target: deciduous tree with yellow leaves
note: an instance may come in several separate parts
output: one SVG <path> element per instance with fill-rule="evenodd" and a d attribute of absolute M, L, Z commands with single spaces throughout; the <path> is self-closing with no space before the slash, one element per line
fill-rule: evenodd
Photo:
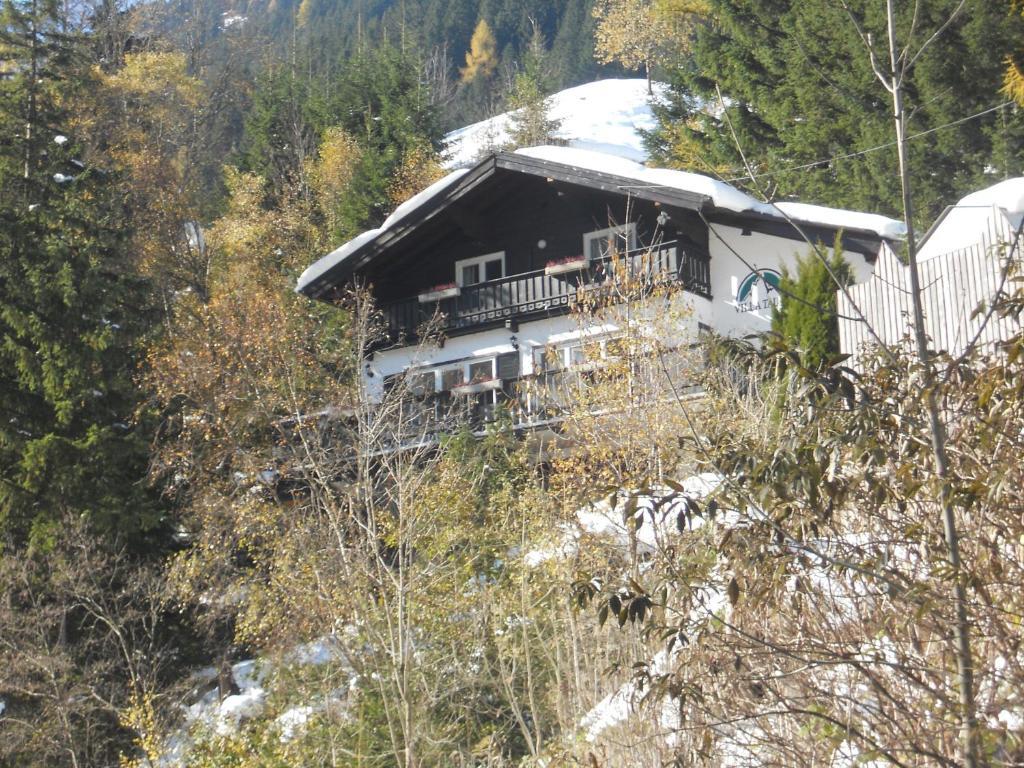
<path fill-rule="evenodd" d="M 651 71 L 652 67 L 687 50 L 694 22 L 708 12 L 705 0 L 597 0 L 592 12 L 597 22 L 595 33 L 595 57 L 603 63 L 617 62 L 629 69 L 644 69 L 651 92 Z"/>
<path fill-rule="evenodd" d="M 480 79 L 487 80 L 493 75 L 498 63 L 496 39 L 490 27 L 485 19 L 481 18 L 473 32 L 470 44 L 470 49 L 465 56 L 466 66 L 460 69 L 462 82 L 468 84 Z"/>

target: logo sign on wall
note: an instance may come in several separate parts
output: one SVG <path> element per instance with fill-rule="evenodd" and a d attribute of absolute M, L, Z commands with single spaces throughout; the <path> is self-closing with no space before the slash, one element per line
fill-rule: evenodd
<path fill-rule="evenodd" d="M 767 311 L 779 305 L 781 297 L 779 291 L 781 276 L 779 272 L 771 269 L 752 270 L 739 284 L 735 299 L 736 311 L 740 313 Z"/>

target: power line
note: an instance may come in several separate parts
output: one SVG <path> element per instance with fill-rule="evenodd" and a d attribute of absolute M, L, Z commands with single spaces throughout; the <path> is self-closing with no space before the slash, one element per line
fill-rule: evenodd
<path fill-rule="evenodd" d="M 788 172 L 812 168 L 835 161 L 853 158 L 896 146 L 897 141 L 891 141 L 884 144 L 855 152 L 836 156 L 787 168 L 779 169 L 758 174 L 758 177 L 766 177 Z M 907 141 L 919 138 L 941 130 L 959 125 L 984 116 L 1014 104 L 1014 101 L 1007 101 L 972 115 L 907 136 Z M 723 180 L 730 183 L 749 180 L 749 176 L 745 175 Z"/>

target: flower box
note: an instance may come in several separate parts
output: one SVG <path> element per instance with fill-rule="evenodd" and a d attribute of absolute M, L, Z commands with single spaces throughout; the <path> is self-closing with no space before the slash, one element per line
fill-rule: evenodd
<path fill-rule="evenodd" d="M 418 295 L 418 301 L 421 303 L 427 303 L 460 296 L 460 287 L 455 284 L 446 284 L 432 287 L 423 292 Z"/>
<path fill-rule="evenodd" d="M 555 261 L 549 261 L 545 267 L 545 274 L 549 276 L 569 273 L 579 271 L 586 268 L 589 263 L 588 259 L 581 255 Z"/>
<path fill-rule="evenodd" d="M 453 395 L 467 396 L 497 390 L 501 388 L 503 383 L 501 379 L 493 378 L 488 378 L 466 383 L 453 387 L 451 391 Z"/>

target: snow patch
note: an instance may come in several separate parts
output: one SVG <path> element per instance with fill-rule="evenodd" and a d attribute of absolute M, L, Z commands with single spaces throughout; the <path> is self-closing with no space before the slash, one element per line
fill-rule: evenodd
<path fill-rule="evenodd" d="M 209 728 L 219 736 L 232 735 L 245 721 L 262 716 L 266 710 L 268 693 L 264 684 L 272 667 L 271 663 L 255 659 L 249 659 L 231 665 L 231 674 L 239 693 L 221 698 L 216 682 L 220 675 L 215 667 L 202 668 L 192 675 L 194 703 L 184 707 L 183 726 L 169 737 L 159 765 L 169 768 L 186 764 L 187 754 L 192 744 L 190 733 L 193 729 Z M 276 718 L 283 742 L 294 738 L 306 724 L 312 715 L 330 706 L 344 706 L 348 691 L 355 687 L 355 675 L 349 670 L 348 688 L 344 687 L 319 700 L 298 704 Z M 285 663 L 303 666 L 319 666 L 344 659 L 340 638 L 334 635 L 326 635 L 291 650 L 284 658 Z"/>
<path fill-rule="evenodd" d="M 247 16 L 226 11 L 222 13 L 221 29 L 226 30 L 234 26 L 242 26 L 247 20 Z"/>
<path fill-rule="evenodd" d="M 578 542 L 582 536 L 587 535 L 600 538 L 624 549 L 630 547 L 630 531 L 636 519 L 643 523 L 635 532 L 638 553 L 645 554 L 655 552 L 668 537 L 677 534 L 677 518 L 686 510 L 686 499 L 701 499 L 713 492 L 721 481 L 721 477 L 713 473 L 705 473 L 689 477 L 680 484 L 683 490 L 666 504 L 659 501 L 675 493 L 668 487 L 655 487 L 647 495 L 624 491 L 617 492 L 614 501 L 606 499 L 590 503 L 576 511 L 573 525 L 563 526 L 559 541 L 552 546 L 528 551 L 522 556 L 526 567 L 535 568 L 548 561 L 565 559 L 574 555 L 578 550 Z M 696 530 L 703 525 L 704 519 L 688 517 L 686 521 L 687 530 Z M 628 525 L 625 517 L 626 503 L 635 503 L 635 509 Z"/>
<path fill-rule="evenodd" d="M 554 135 L 569 146 L 627 158 L 636 161 L 645 161 L 648 157 L 641 132 L 653 130 L 657 125 L 645 79 L 607 79 L 570 88 L 549 96 L 549 118 L 561 123 Z M 445 138 L 448 154 L 447 167 L 458 167 L 472 164 L 487 152 L 508 145 L 514 112 L 507 112 L 451 132 Z M 654 100 L 662 99 L 669 86 L 654 82 Z"/>

